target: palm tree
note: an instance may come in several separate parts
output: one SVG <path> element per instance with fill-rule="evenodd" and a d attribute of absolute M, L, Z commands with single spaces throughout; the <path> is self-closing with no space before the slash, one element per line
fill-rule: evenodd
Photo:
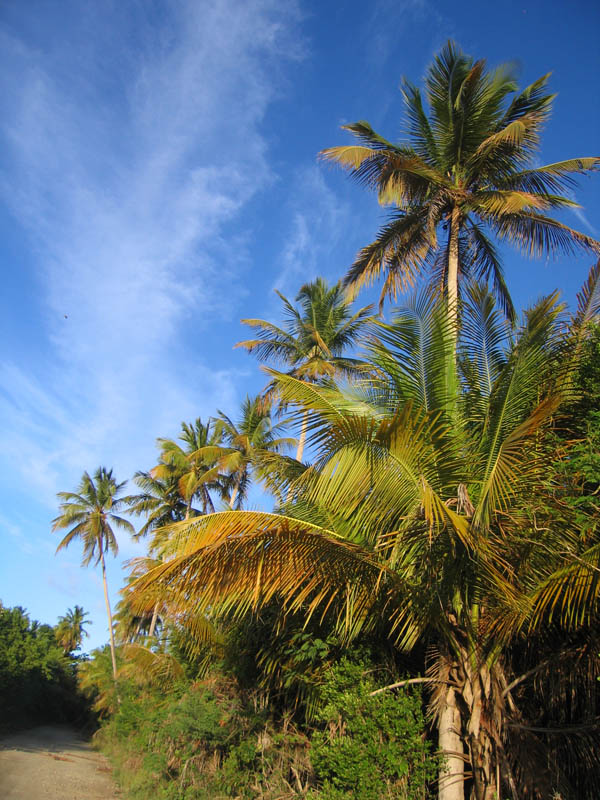
<path fill-rule="evenodd" d="M 283 294 L 277 292 L 284 306 L 285 320 L 283 328 L 261 319 L 242 319 L 242 322 L 256 331 L 256 338 L 239 342 L 235 347 L 242 347 L 262 360 L 290 366 L 288 374 L 317 383 L 338 375 L 355 375 L 360 370 L 361 362 L 345 355 L 345 351 L 355 343 L 370 320 L 371 306 L 363 307 L 353 314 L 340 283 L 330 287 L 324 278 L 319 277 L 314 282 L 303 285 L 295 298 L 301 308 L 296 308 Z M 306 437 L 306 416 L 302 426 L 296 456 L 296 461 L 301 461 Z"/>
<path fill-rule="evenodd" d="M 253 467 L 258 467 L 258 461 L 270 453 L 280 453 L 295 442 L 292 439 L 278 436 L 283 426 L 279 424 L 274 424 L 269 404 L 263 398 L 246 396 L 242 404 L 240 417 L 236 422 L 219 410 L 217 420 L 219 431 L 223 437 L 223 443 L 220 447 L 205 448 L 200 452 L 206 458 L 216 460 L 216 468 L 228 475 L 229 507 L 239 509 L 246 497 L 251 484 Z"/>
<path fill-rule="evenodd" d="M 143 492 L 126 498 L 132 512 L 137 515 L 147 514 L 146 521 L 135 537 L 140 538 L 152 532 L 159 532 L 152 542 L 150 552 L 152 556 L 161 548 L 160 533 L 171 523 L 185 519 L 197 513 L 191 506 L 196 496 L 202 500 L 202 513 L 215 510 L 210 491 L 216 489 L 222 494 L 222 483 L 220 474 L 198 454 L 201 449 L 218 445 L 221 436 L 215 431 L 212 419 L 205 426 L 199 418 L 190 424 L 183 422 L 179 441 L 183 442 L 183 447 L 176 441 L 159 437 L 160 463 L 149 472 L 138 471 L 133 479 Z M 154 606 L 149 621 L 148 637 L 153 637 L 156 628 L 160 606 L 158 601 Z M 144 625 L 143 615 L 138 621 L 139 630 Z M 127 607 L 120 609 L 127 619 Z"/>
<path fill-rule="evenodd" d="M 429 294 L 398 314 L 370 345 L 372 376 L 360 395 L 280 374 L 277 385 L 283 401 L 299 404 L 309 412 L 316 462 L 299 477 L 289 479 L 280 513 L 253 512 L 219 513 L 172 525 L 172 559 L 141 578 L 134 590 L 142 603 L 145 593 L 162 592 L 179 612 L 211 610 L 240 616 L 281 597 L 286 611 L 333 618 L 348 639 L 379 624 L 386 627 L 392 644 L 405 650 L 425 640 L 431 655 L 427 676 L 415 679 L 429 686 L 431 710 L 437 722 L 440 747 L 447 759 L 439 781 L 439 800 L 463 800 L 467 781 L 476 800 L 490 800 L 505 791 L 517 797 L 519 781 L 540 786 L 548 771 L 533 758 L 544 740 L 525 725 L 515 688 L 528 678 L 509 673 L 507 654 L 528 629 L 548 629 L 539 587 L 551 586 L 564 566 L 579 559 L 580 538 L 575 516 L 556 502 L 545 431 L 568 393 L 578 344 L 590 306 L 586 299 L 567 336 L 556 295 L 546 298 L 528 312 L 514 337 L 486 289 L 475 285 L 465 297 L 462 333 L 459 341 L 460 393 L 457 413 L 447 411 L 457 400 L 448 394 L 444 361 L 455 357 L 446 345 L 450 324 L 446 308 Z M 519 759 L 514 736 L 524 737 L 532 745 L 529 759 Z M 599 588 L 597 580 L 585 593 L 596 615 Z"/>
<path fill-rule="evenodd" d="M 59 617 L 56 633 L 57 641 L 67 654 L 81 648 L 83 636 L 90 636 L 84 627 L 92 622 L 84 618 L 90 614 L 84 611 L 82 607 L 75 605 L 74 609 L 68 609 L 66 615 Z"/>
<path fill-rule="evenodd" d="M 193 424 L 182 423 L 182 431 L 179 437 L 184 446 L 173 440 L 160 438 L 158 444 L 161 450 L 160 463 L 150 471 L 151 479 L 166 481 L 176 481 L 180 496 L 186 501 L 186 519 L 192 514 L 192 502 L 196 496 L 202 501 L 202 513 L 215 510 L 210 493 L 211 489 L 221 492 L 220 476 L 217 469 L 200 454 L 220 445 L 221 433 L 215 426 L 214 421 L 209 419 L 205 426 L 199 417 Z M 151 527 L 161 527 L 157 523 Z"/>
<path fill-rule="evenodd" d="M 116 681 L 117 673 L 113 624 L 106 578 L 105 553 L 109 550 L 115 557 L 118 552 L 118 545 L 112 526 L 123 528 L 132 534 L 136 533 L 131 523 L 116 513 L 127 503 L 127 499 L 119 496 L 127 482 L 118 484 L 113 476 L 112 471 L 100 466 L 91 478 L 85 471 L 76 492 L 60 492 L 57 496 L 61 501 L 59 515 L 52 522 L 52 531 L 70 529 L 57 547 L 57 552 L 66 547 L 76 539 L 81 539 L 83 546 L 83 555 L 82 566 L 88 566 L 92 560 L 101 567 L 110 638 L 110 646 L 114 680 Z"/>
<path fill-rule="evenodd" d="M 419 89 L 405 80 L 402 87 L 405 115 L 405 142 L 394 144 L 375 132 L 365 120 L 344 127 L 361 143 L 324 149 L 321 156 L 340 165 L 357 181 L 377 191 L 379 203 L 396 207 L 375 240 L 360 251 L 344 282 L 354 291 L 386 274 L 379 304 L 412 286 L 424 270 L 430 271 L 432 281 L 445 292 L 450 318 L 455 324 L 461 286 L 469 278 L 492 280 L 495 294 L 508 318 L 514 320 L 514 310 L 492 236 L 518 246 L 528 257 L 579 249 L 599 251 L 599 243 L 550 216 L 548 212 L 578 206 L 565 195 L 574 186 L 573 176 L 596 170 L 600 165 L 599 157 L 574 158 L 542 166 L 534 166 L 542 128 L 550 115 L 554 95 L 546 93 L 547 74 L 519 92 L 511 65 L 488 71 L 484 60 L 474 61 L 449 41 L 428 69 L 425 84 L 426 107 Z"/>
<path fill-rule="evenodd" d="M 170 473 L 163 478 L 159 477 L 153 477 L 152 472 L 139 471 L 134 474 L 133 480 L 142 491 L 138 494 L 129 496 L 127 499 L 130 505 L 129 511 L 137 516 L 146 515 L 146 521 L 135 535 L 137 539 L 144 537 L 157 529 L 176 521 L 184 519 L 189 507 L 186 501 L 179 491 L 180 476 Z"/>
<path fill-rule="evenodd" d="M 146 514 L 146 520 L 134 538 L 139 539 L 153 532 L 162 530 L 165 526 L 189 517 L 191 498 L 187 501 L 181 491 L 182 487 L 184 492 L 187 484 L 182 482 L 189 471 L 189 463 L 182 453 L 177 460 L 178 470 L 173 458 L 167 465 L 162 463 L 151 472 L 137 471 L 134 476 L 134 482 L 142 489 L 141 493 L 127 497 L 130 512 L 139 515 Z M 126 637 L 133 635 L 134 639 L 145 626 L 148 637 L 154 636 L 161 604 L 155 603 L 151 614 L 142 615 L 132 619 L 125 601 L 121 601 L 118 615 Z M 152 473 L 164 467 L 164 477 L 154 477 Z M 181 448 L 175 443 L 169 442 L 174 454 Z M 153 540 L 150 552 L 157 548 L 159 543 Z M 132 624 L 134 624 L 134 630 L 130 630 Z M 163 443 L 169 440 L 158 440 Z"/>

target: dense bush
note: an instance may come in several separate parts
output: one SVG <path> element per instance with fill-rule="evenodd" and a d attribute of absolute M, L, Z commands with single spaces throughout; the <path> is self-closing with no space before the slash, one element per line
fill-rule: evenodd
<path fill-rule="evenodd" d="M 365 664 L 351 662 L 344 658 L 331 671 L 326 683 L 321 690 L 318 717 L 322 727 L 313 734 L 311 745 L 311 759 L 322 791 L 312 795 L 326 800 L 339 800 L 350 797 L 360 800 L 377 800 L 381 798 L 400 797 L 404 800 L 415 800 L 424 796 L 426 784 L 434 779 L 438 766 L 437 759 L 432 755 L 430 743 L 424 739 L 424 724 L 420 694 L 403 690 L 398 693 L 384 692 L 373 695 L 376 686 Z"/>
<path fill-rule="evenodd" d="M 309 740 L 288 723 L 275 727 L 264 713 L 258 713 L 243 703 L 232 681 L 209 679 L 200 683 L 176 686 L 167 694 L 149 690 L 142 694 L 127 691 L 127 686 L 121 686 L 121 700 L 115 713 L 100 731 L 98 741 L 115 763 L 120 781 L 132 799 L 152 797 L 158 800 L 238 797 L 242 798 L 294 796 L 293 782 L 302 787 L 306 786 L 309 764 L 306 755 Z"/>
<path fill-rule="evenodd" d="M 262 798 L 266 800 L 307 797 L 313 800 L 334 800 L 350 796 L 365 800 L 396 796 L 409 800 L 426 797 L 427 784 L 434 779 L 439 763 L 426 739 L 420 694 L 412 692 L 370 694 L 377 686 L 372 674 L 381 674 L 378 666 L 364 657 L 360 660 L 345 658 L 330 666 L 316 691 L 311 724 L 300 710 L 293 723 L 291 715 L 255 701 L 257 697 L 228 672 L 223 664 L 213 666 L 208 677 L 194 682 L 185 677 L 166 691 L 142 685 L 132 678 L 119 680 L 119 699 L 98 735 L 98 742 L 115 763 L 119 779 L 131 800 L 152 797 L 156 800 L 190 800 L 229 798 Z M 315 660 L 307 638 L 304 643 L 310 660 Z M 105 658 L 104 670 L 108 675 L 109 665 Z M 317 638 L 314 648 L 323 650 Z"/>

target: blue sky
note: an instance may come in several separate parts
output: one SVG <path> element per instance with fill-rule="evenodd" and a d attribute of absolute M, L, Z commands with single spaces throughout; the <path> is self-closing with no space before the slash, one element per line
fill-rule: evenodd
<path fill-rule="evenodd" d="M 365 191 L 316 159 L 318 150 L 347 141 L 339 125 L 364 118 L 389 139 L 401 136 L 401 109 L 398 85 L 403 74 L 419 84 L 427 65 L 448 37 L 491 64 L 517 61 L 522 86 L 552 70 L 551 89 L 559 94 L 544 138 L 541 162 L 597 154 L 600 125 L 598 6 L 593 0 L 485 3 L 414 0 L 291 2 L 284 0 L 96 0 L 4 0 L 0 6 L 0 257 L 3 273 L 0 324 L 0 598 L 5 605 L 24 605 L 33 617 L 50 624 L 76 603 L 88 610 L 94 622 L 88 647 L 105 642 L 107 634 L 99 573 L 79 568 L 81 552 L 76 545 L 54 557 L 58 536 L 49 530 L 57 510 L 56 491 L 75 489 L 82 472 L 106 464 L 121 481 L 156 462 L 155 437 L 177 435 L 181 421 L 210 416 L 218 408 L 235 417 L 242 396 L 259 390 L 264 382 L 253 359 L 231 346 L 248 334 L 238 321 L 243 317 L 278 318 L 276 288 L 293 297 L 301 284 L 321 274 L 334 281 L 346 271 L 359 247 L 370 241 L 385 214 Z M 557 287 L 571 302 L 591 263 L 588 256 L 530 263 L 505 250 L 506 274 L 519 307 Z M 599 178 L 583 180 L 576 195 L 584 207 L 570 224 L 600 237 Z M 114 600 L 122 580 L 120 560 L 108 565 Z M 121 551 L 124 560 L 140 551 L 122 536 Z"/>

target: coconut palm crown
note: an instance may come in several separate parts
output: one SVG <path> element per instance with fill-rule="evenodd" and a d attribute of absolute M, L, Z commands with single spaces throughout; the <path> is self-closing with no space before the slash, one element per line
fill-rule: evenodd
<path fill-rule="evenodd" d="M 319 277 L 314 281 L 302 286 L 295 298 L 300 307 L 294 306 L 283 294 L 277 292 L 284 306 L 285 319 L 283 328 L 261 319 L 242 319 L 242 322 L 255 330 L 257 338 L 242 341 L 236 344 L 257 356 L 259 360 L 288 366 L 288 374 L 314 382 L 327 381 L 337 375 L 354 376 L 361 370 L 362 362 L 347 355 L 347 350 L 356 343 L 371 319 L 372 306 L 362 307 L 353 314 L 340 282 L 330 287 L 324 278 Z M 296 456 L 296 460 L 301 461 L 306 437 L 306 416 L 302 423 Z M 272 382 L 267 389 L 267 396 L 274 390 Z"/>
<path fill-rule="evenodd" d="M 295 439 L 280 436 L 284 424 L 274 423 L 269 403 L 259 396 L 247 396 L 242 402 L 239 417 L 236 421 L 219 410 L 217 424 L 223 436 L 223 445 L 218 448 L 204 448 L 205 456 L 215 458 L 218 469 L 224 472 L 228 477 L 226 482 L 230 508 L 241 508 L 247 496 L 254 475 L 261 477 L 260 463 L 263 457 L 270 453 L 280 453 L 295 444 Z"/>
<path fill-rule="evenodd" d="M 256 338 L 239 342 L 235 347 L 242 347 L 263 361 L 288 365 L 291 374 L 309 380 L 318 380 L 339 373 L 350 373 L 355 371 L 360 362 L 343 354 L 354 344 L 370 317 L 372 306 L 365 306 L 353 314 L 340 282 L 330 287 L 325 279 L 318 277 L 315 281 L 302 286 L 295 298 L 300 307 L 294 306 L 282 293 L 276 292 L 284 305 L 285 320 L 283 328 L 261 319 L 245 319 L 241 321 L 256 331 Z"/>
<path fill-rule="evenodd" d="M 90 615 L 83 610 L 82 606 L 75 605 L 73 609 L 68 609 L 67 613 L 59 618 L 56 630 L 56 637 L 58 642 L 67 654 L 80 648 L 84 637 L 89 635 L 84 626 L 91 624 L 90 620 L 84 618 Z"/>
<path fill-rule="evenodd" d="M 490 281 L 507 317 L 514 320 L 514 311 L 493 237 L 514 244 L 530 257 L 580 249 L 598 251 L 599 243 L 551 216 L 551 212 L 578 206 L 569 196 L 575 177 L 599 168 L 600 157 L 573 158 L 535 167 L 541 131 L 550 114 L 554 95 L 547 93 L 547 74 L 519 92 L 512 65 L 503 65 L 490 72 L 484 60 L 475 61 L 449 41 L 429 67 L 425 81 L 425 102 L 419 89 L 404 79 L 402 86 L 405 114 L 405 142 L 392 143 L 374 131 L 366 120 L 344 126 L 360 143 L 324 149 L 320 156 L 341 166 L 356 180 L 377 192 L 380 204 L 396 206 L 374 241 L 360 251 L 344 282 L 355 291 L 385 275 L 380 304 L 411 286 L 424 271 L 430 272 L 431 280 L 446 293 L 451 318 L 455 318 L 461 283 L 468 277 Z"/>
<path fill-rule="evenodd" d="M 157 442 L 161 452 L 159 464 L 149 472 L 151 480 L 162 482 L 163 486 L 174 484 L 180 496 L 185 502 L 185 518 L 197 512 L 193 510 L 192 503 L 196 497 L 200 500 L 203 514 L 214 510 L 211 490 L 223 494 L 221 477 L 214 464 L 204 458 L 203 453 L 219 446 L 222 437 L 213 420 L 209 418 L 205 425 L 200 417 L 192 423 L 182 422 L 179 439 L 183 445 L 171 439 L 159 438 Z M 154 489 L 158 489 L 160 484 L 155 484 Z M 161 527 L 153 524 L 152 528 Z"/>

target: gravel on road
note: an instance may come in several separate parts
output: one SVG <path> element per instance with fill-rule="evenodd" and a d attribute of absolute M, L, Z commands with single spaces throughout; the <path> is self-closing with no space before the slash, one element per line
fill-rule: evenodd
<path fill-rule="evenodd" d="M 106 759 L 98 753 L 69 726 L 38 726 L 0 740 L 0 799 L 5 800 L 117 800 L 119 795 L 111 776 L 111 769 Z"/>

